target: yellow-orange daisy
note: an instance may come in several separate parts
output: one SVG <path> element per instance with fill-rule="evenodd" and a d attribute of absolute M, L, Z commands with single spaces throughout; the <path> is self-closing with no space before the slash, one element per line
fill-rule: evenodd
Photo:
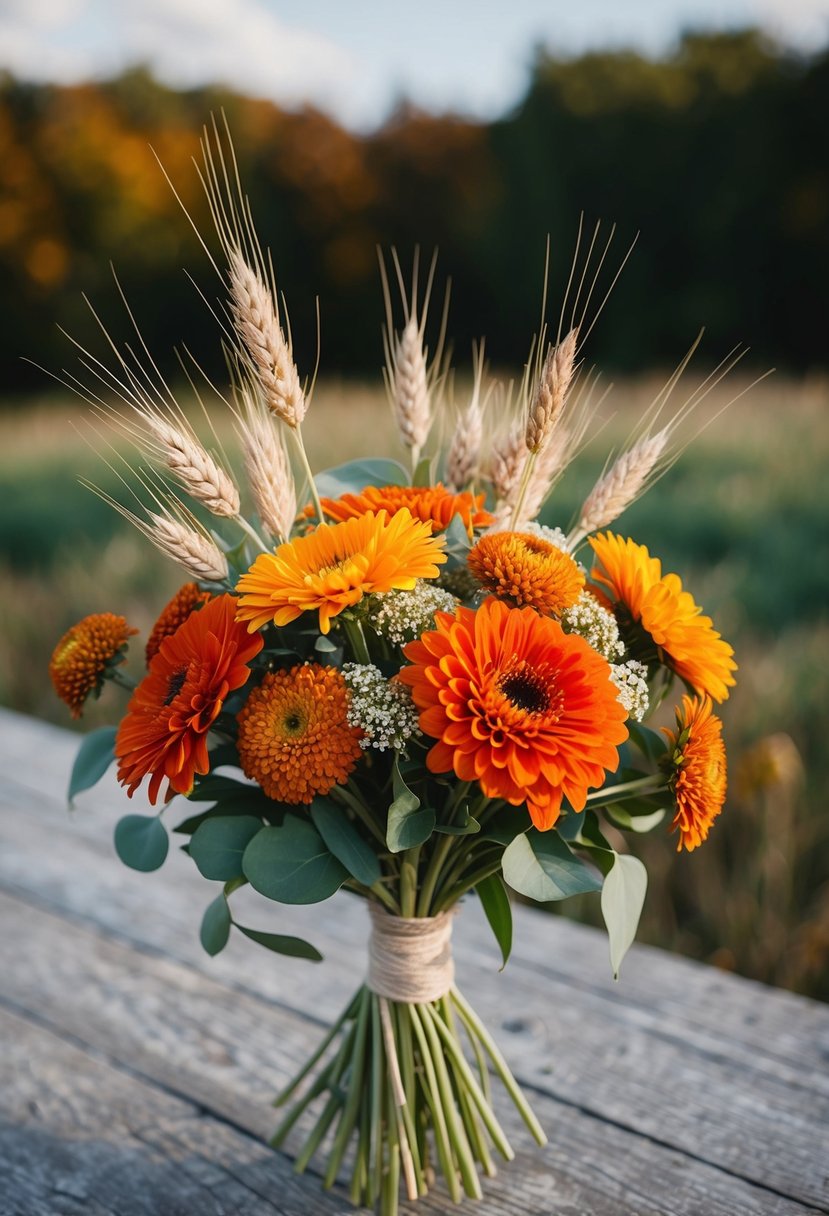
<path fill-rule="evenodd" d="M 418 579 L 437 577 L 439 564 L 446 560 L 442 538 L 432 536 L 432 524 L 415 519 L 405 507 L 390 517 L 387 511 L 371 512 L 335 525 L 320 524 L 312 533 L 281 545 L 274 554 L 261 554 L 239 582 L 236 590 L 241 594 L 237 619 L 250 622 L 251 631 L 271 621 L 280 627 L 288 624 L 306 611 L 318 611 L 320 631 L 329 633 L 331 618 L 360 601 L 365 594 L 401 589 L 412 590 Z"/>
<path fill-rule="evenodd" d="M 245 774 L 257 782 L 270 798 L 291 804 L 310 803 L 316 795 L 326 794 L 336 785 L 345 781 L 363 753 L 360 744 L 362 731 L 347 721 L 349 694 L 344 678 L 336 668 L 307 664 L 266 674 L 261 685 L 254 689 L 237 717 L 239 727 L 237 743 L 241 766 Z"/>
<path fill-rule="evenodd" d="M 180 588 L 162 610 L 151 631 L 145 649 L 145 658 L 148 666 L 158 651 L 163 640 L 174 633 L 193 611 L 209 602 L 213 593 L 201 589 L 195 582 L 187 582 Z"/>
<path fill-rule="evenodd" d="M 591 578 L 605 590 L 617 612 L 624 632 L 624 614 L 628 615 L 633 626 L 640 626 L 655 648 L 657 657 L 695 690 L 720 702 L 728 697 L 730 687 L 735 684 L 733 673 L 737 668 L 731 647 L 714 628 L 710 618 L 701 614 L 701 609 L 688 592 L 683 590 L 681 580 L 673 573 L 662 575 L 661 563 L 650 555 L 646 547 L 611 533 L 604 533 L 589 539 L 599 564 L 591 572 Z"/>
<path fill-rule="evenodd" d="M 433 524 L 435 531 L 446 530 L 455 515 L 459 515 L 471 539 L 475 528 L 487 527 L 493 520 L 493 516 L 484 508 L 485 494 L 474 495 L 470 492 L 455 493 L 438 483 L 433 486 L 368 486 L 359 494 L 346 493 L 337 499 L 323 498 L 321 504 L 326 516 L 340 522 L 363 514 L 368 511 L 386 510 L 391 514 L 405 506 L 414 517 Z"/>
<path fill-rule="evenodd" d="M 56 695 L 69 706 L 73 719 L 82 716 L 83 705 L 92 693 L 99 694 L 107 673 L 124 660 L 128 638 L 137 633 L 136 629 L 128 627 L 125 617 L 106 612 L 87 616 L 70 628 L 59 641 L 51 657 L 49 672 Z"/>
<path fill-rule="evenodd" d="M 438 740 L 427 754 L 427 767 L 436 774 L 452 771 L 463 781 L 477 782 L 484 794 L 517 806 L 526 803 L 534 824 L 543 831 L 554 826 L 564 797 L 577 812 L 584 808 L 588 789 L 603 784 L 606 771 L 618 767 L 617 746 L 626 739 L 625 716 L 608 664 L 579 636 L 565 634 L 559 623 L 528 608 L 511 608 L 496 598 L 488 598 L 476 611 L 460 606 L 455 616 L 437 613 L 435 629 L 403 648 L 412 665 L 401 670 L 399 679 L 411 687 L 423 733 Z"/>
<path fill-rule="evenodd" d="M 727 770 L 726 753 L 721 733 L 723 724 L 712 712 L 711 698 L 695 698 L 685 695 L 676 712 L 677 725 L 675 731 L 662 728 L 669 741 L 670 784 L 675 798 L 676 812 L 672 826 L 679 831 L 678 852 L 684 847 L 690 852 L 707 838 L 711 825 L 722 809 L 727 790 Z"/>
<path fill-rule="evenodd" d="M 474 577 L 488 591 L 519 606 L 529 605 L 544 615 L 559 617 L 578 600 L 584 586 L 584 575 L 572 557 L 543 538 L 529 533 L 504 531 L 488 534 L 479 539 L 468 555 L 468 565 Z"/>
<path fill-rule="evenodd" d="M 249 675 L 249 663 L 264 645 L 260 634 L 251 636 L 245 627 L 236 622 L 236 598 L 224 594 L 189 616 L 174 634 L 164 639 L 145 676 L 132 697 L 116 737 L 115 754 L 118 761 L 118 778 L 131 796 L 146 776 L 150 776 L 149 799 L 154 805 L 163 781 L 168 779 L 167 797 L 191 792 L 195 774 L 209 771 L 207 736 L 229 693 L 245 684 Z"/>

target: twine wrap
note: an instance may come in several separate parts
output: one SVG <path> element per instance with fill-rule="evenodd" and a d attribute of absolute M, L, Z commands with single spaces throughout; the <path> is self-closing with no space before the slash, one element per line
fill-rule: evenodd
<path fill-rule="evenodd" d="M 379 996 L 398 1003 L 430 1003 L 446 995 L 454 983 L 454 964 L 451 951 L 451 934 L 454 911 L 443 912 L 434 917 L 410 918 L 389 915 L 378 904 L 370 903 L 369 908 L 372 920 L 372 930 L 369 943 L 368 987 Z"/>

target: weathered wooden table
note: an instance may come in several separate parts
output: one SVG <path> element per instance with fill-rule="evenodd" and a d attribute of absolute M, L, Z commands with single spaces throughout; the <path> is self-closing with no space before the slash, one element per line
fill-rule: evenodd
<path fill-rule="evenodd" d="M 315 1175 L 295 1177 L 288 1157 L 262 1144 L 275 1119 L 269 1100 L 305 1055 L 363 974 L 366 909 L 347 895 L 317 907 L 279 909 L 281 931 L 307 934 L 327 955 L 323 966 L 281 959 L 235 935 L 225 953 L 212 960 L 202 952 L 196 932 L 212 889 L 178 851 L 157 874 L 126 871 L 112 852 L 111 834 L 125 800 L 109 778 L 68 814 L 63 791 L 78 738 L 59 729 L 0 710 L 0 1213 L 4 1216 L 138 1216 L 344 1213 L 351 1210 L 342 1192 L 322 1193 Z M 487 1185 L 482 1214 L 695 1214 L 706 1216 L 829 1213 L 829 1008 L 642 947 L 632 950 L 618 985 L 610 979 L 604 937 L 593 931 L 520 908 L 516 910 L 516 951 L 505 973 L 473 900 L 458 921 L 456 950 L 460 983 L 496 1034 L 550 1135 L 550 1146 L 539 1150 L 503 1108 L 518 1158 Z M 249 895 L 245 923 L 274 927 L 274 906 Z M 455 1209 L 441 1191 L 407 1210 L 433 1214 Z"/>

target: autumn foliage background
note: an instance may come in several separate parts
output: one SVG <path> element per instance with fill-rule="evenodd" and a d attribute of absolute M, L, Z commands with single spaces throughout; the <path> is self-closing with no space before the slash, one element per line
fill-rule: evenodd
<path fill-rule="evenodd" d="M 291 113 L 216 89 L 173 93 L 139 70 L 109 82 L 59 89 L 0 78 L 0 582 L 0 701 L 68 724 L 50 693 L 45 667 L 54 638 L 84 613 L 112 609 L 147 630 L 164 588 L 175 588 L 178 576 L 75 480 L 80 473 L 113 490 L 114 480 L 68 426 L 87 411 L 24 358 L 56 372 L 71 364 L 71 348 L 58 326 L 104 353 L 82 292 L 121 337 L 128 335 L 109 265 L 112 260 L 152 351 L 174 376 L 173 345 L 186 346 L 210 374 L 222 375 L 216 325 L 182 268 L 186 265 L 211 300 L 217 294 L 208 265 L 151 151 L 152 147 L 203 231 L 210 228 L 192 159 L 209 113 L 225 109 L 259 229 L 274 253 L 280 287 L 288 299 L 299 367 L 309 373 L 315 363 L 319 299 L 323 377 L 308 426 L 317 466 L 394 447 L 379 387 L 381 300 L 375 246 L 440 248 L 440 270 L 453 279 L 450 330 L 462 376 L 472 339 L 486 334 L 488 355 L 499 370 L 520 368 L 537 323 L 545 240 L 550 233 L 553 301 L 565 282 L 580 212 L 617 223 L 616 261 L 639 230 L 638 246 L 590 343 L 591 357 L 619 384 L 611 400 L 616 416 L 555 494 L 555 522 L 564 522 L 592 483 L 611 440 L 624 438 L 651 389 L 706 325 L 700 369 L 707 369 L 741 340 L 751 346 L 745 377 L 775 366 L 779 372 L 722 416 L 620 524 L 676 568 L 737 651 L 742 679 L 724 714 L 732 764 L 730 803 L 703 851 L 677 861 L 664 840 L 642 842 L 652 880 L 642 936 L 760 978 L 829 998 L 829 823 L 825 814 L 827 707 L 829 552 L 826 297 L 829 263 L 828 51 L 796 57 L 751 32 L 689 36 L 663 61 L 615 51 L 562 61 L 539 51 L 521 104 L 491 124 L 401 108 L 374 132 L 360 137 L 313 109 Z M 97 706 L 83 721 L 92 726 L 108 716 Z M 726 398 L 719 394 L 700 420 L 713 415 Z"/>

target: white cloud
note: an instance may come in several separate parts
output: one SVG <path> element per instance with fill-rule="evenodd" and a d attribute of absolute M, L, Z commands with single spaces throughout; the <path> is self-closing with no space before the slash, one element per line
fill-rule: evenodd
<path fill-rule="evenodd" d="M 310 101 L 341 114 L 347 120 L 358 120 L 365 101 L 364 79 L 355 55 L 321 35 L 286 23 L 269 10 L 263 0 L 120 0 L 116 5 L 99 0 L 4 0 L 0 13 L 0 65 L 25 79 L 70 82 L 107 75 L 135 63 L 147 63 L 161 80 L 176 87 L 220 83 L 291 106 Z"/>

